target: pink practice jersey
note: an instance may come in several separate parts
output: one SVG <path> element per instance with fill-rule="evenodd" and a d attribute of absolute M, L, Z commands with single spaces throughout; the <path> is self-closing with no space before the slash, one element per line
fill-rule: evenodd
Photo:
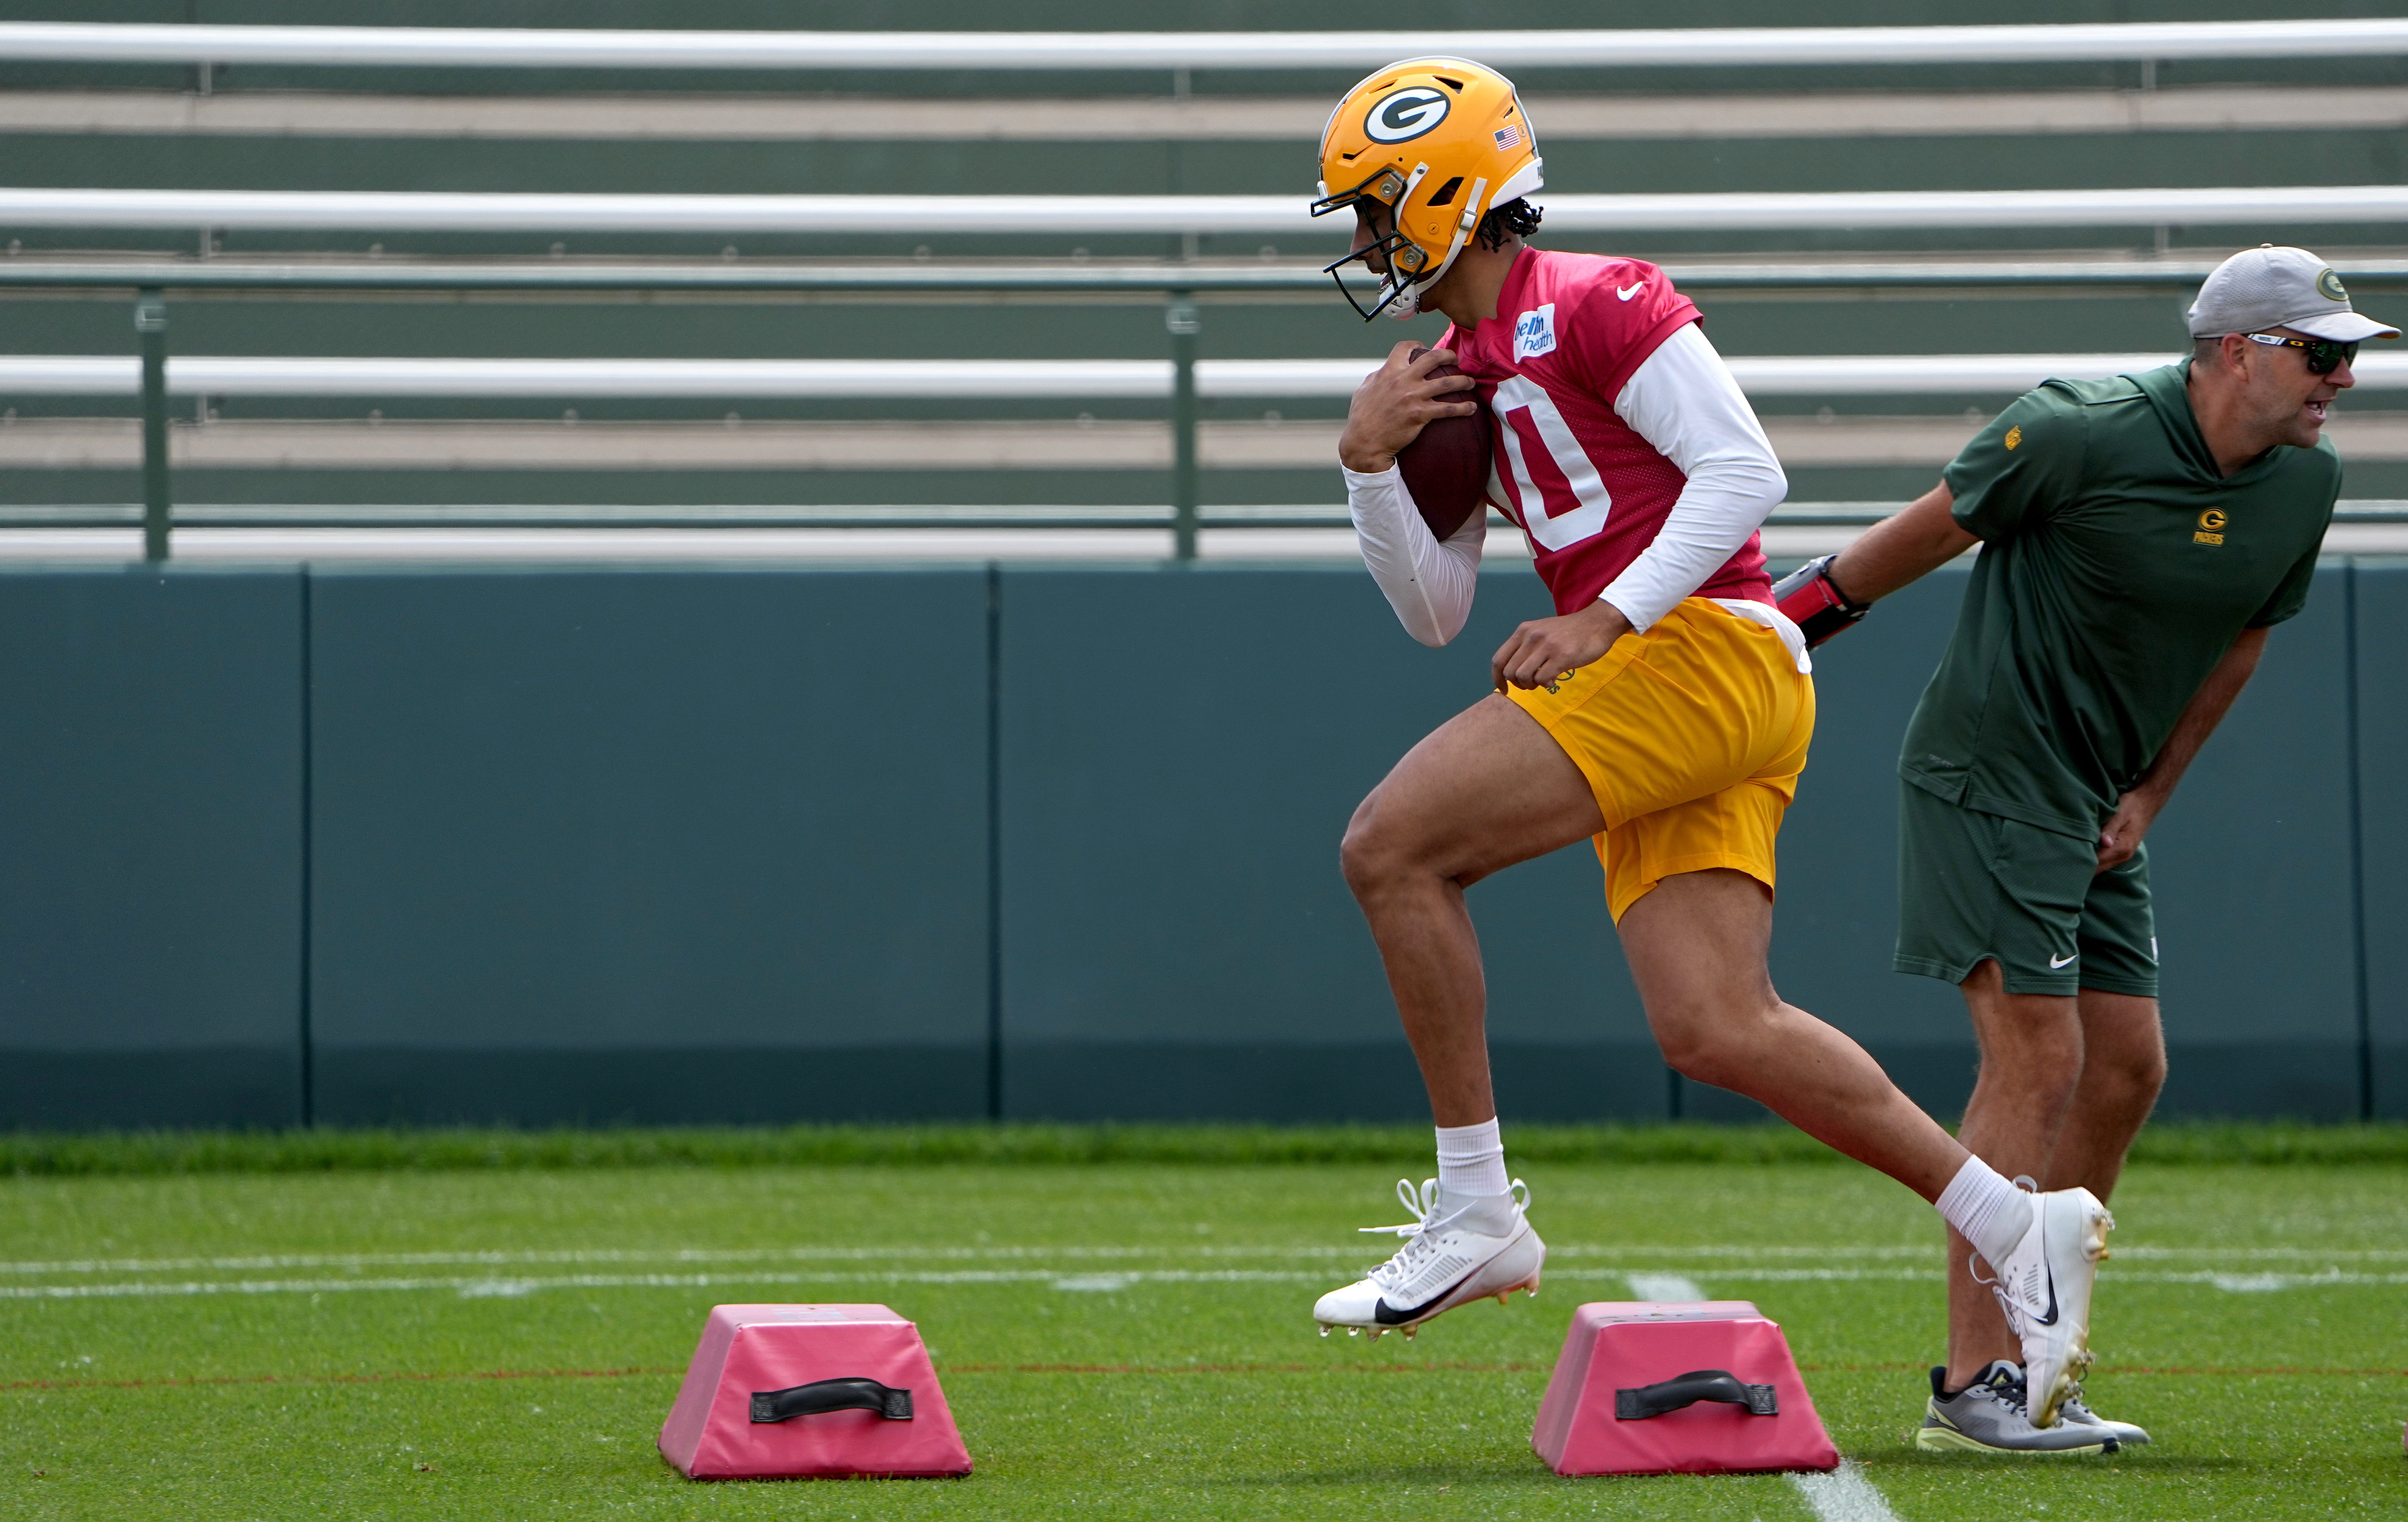
<path fill-rule="evenodd" d="M 1615 414 L 1613 404 L 1639 367 L 1666 338 L 1701 315 L 1657 267 L 1642 261 L 1525 249 L 1506 277 L 1496 318 L 1480 322 L 1469 334 L 1451 326 L 1438 347 L 1452 348 L 1492 410 L 1499 506 L 1524 530 L 1559 613 L 1570 613 L 1595 601 L 1656 539 L 1685 485 L 1686 476 Z M 1692 595 L 1772 603 L 1759 536 L 1754 535 Z"/>

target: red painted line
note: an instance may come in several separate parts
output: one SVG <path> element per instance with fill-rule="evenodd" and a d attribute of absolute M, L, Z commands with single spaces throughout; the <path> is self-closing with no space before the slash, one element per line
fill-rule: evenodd
<path fill-rule="evenodd" d="M 1313 1373 L 1545 1373 L 1552 1371 L 1552 1363 L 1440 1361 L 1407 1363 L 1314 1364 L 1294 1363 L 1197 1364 L 1162 1366 L 1056 1364 L 949 1364 L 940 1372 L 948 1373 L 996 1373 L 1161 1376 L 1193 1374 Z"/>
<path fill-rule="evenodd" d="M 2371 1378 L 2408 1377 L 2408 1369 L 2318 1367 L 2309 1366 L 2243 1367 L 2211 1366 L 2180 1367 L 2128 1366 L 2101 1363 L 2092 1371 L 2097 1373 L 2144 1376 L 2245 1378 L 2250 1377 L 2340 1377 Z M 1799 1364 L 1801 1373 L 1925 1373 L 1929 1366 L 1924 1363 L 1891 1363 Z"/>
<path fill-rule="evenodd" d="M 287 1385 L 343 1385 L 481 1381 L 611 1379 L 673 1377 L 684 1372 L 671 1367 L 638 1367 L 595 1370 L 516 1370 L 304 1374 L 265 1374 L 108 1379 L 29 1380 L 0 1383 L 0 1392 L 24 1390 L 173 1388 Z M 1435 1361 L 1408 1363 L 1242 1363 L 1154 1366 L 1140 1365 L 970 1363 L 946 1365 L 940 1372 L 949 1375 L 1010 1374 L 1154 1376 L 1270 1374 L 1396 1374 L 1549 1373 L 1554 1365 L 1529 1362 Z M 2104 1366 L 2098 1373 L 2137 1376 L 2232 1378 L 2269 1377 L 2408 1378 L 2408 1369 L 2295 1366 L 2256 1367 L 2195 1366 L 2191 1367 Z M 1800 1364 L 1803 1373 L 1921 1373 L 1926 1366 L 1918 1363 Z"/>
<path fill-rule="evenodd" d="M 611 1370 L 522 1370 L 306 1374 L 266 1374 L 164 1377 L 119 1380 L 27 1380 L 0 1384 L 0 1391 L 25 1390 L 265 1386 L 289 1384 L 323 1385 L 538 1379 L 606 1379 L 681 1374 L 681 1370 L 636 1367 Z"/>
<path fill-rule="evenodd" d="M 2210 1367 L 2159 1367 L 2102 1365 L 2098 1372 L 2110 1373 L 2183 1377 L 2284 1377 L 2292 1376 L 2379 1378 L 2408 1377 L 2408 1369 L 2361 1369 L 2299 1366 L 2228 1369 Z"/>

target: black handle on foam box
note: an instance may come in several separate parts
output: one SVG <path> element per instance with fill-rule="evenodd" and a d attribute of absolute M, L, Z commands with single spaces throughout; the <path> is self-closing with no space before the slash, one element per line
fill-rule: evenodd
<path fill-rule="evenodd" d="M 912 1420 L 914 1413 L 910 1389 L 891 1387 L 867 1377 L 840 1377 L 823 1380 L 775 1391 L 751 1393 L 750 1420 L 753 1424 L 777 1423 L 802 1415 L 856 1409 L 874 1412 L 890 1420 Z"/>
<path fill-rule="evenodd" d="M 1694 1371 L 1646 1387 L 1615 1390 L 1615 1414 L 1617 1421 L 1652 1418 L 1704 1401 L 1742 1406 L 1752 1415 L 1777 1415 L 1776 1388 L 1770 1385 L 1743 1383 L 1725 1370 Z"/>

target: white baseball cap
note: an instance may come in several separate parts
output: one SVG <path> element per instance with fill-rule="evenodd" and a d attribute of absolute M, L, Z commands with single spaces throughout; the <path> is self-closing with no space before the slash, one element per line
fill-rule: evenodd
<path fill-rule="evenodd" d="M 2400 331 L 2355 312 L 2339 276 L 2317 256 L 2302 249 L 2264 245 L 2231 256 L 2207 277 L 2187 314 L 2189 334 L 2198 338 L 2286 327 L 2316 337 L 2351 344 L 2373 337 L 2398 338 Z"/>

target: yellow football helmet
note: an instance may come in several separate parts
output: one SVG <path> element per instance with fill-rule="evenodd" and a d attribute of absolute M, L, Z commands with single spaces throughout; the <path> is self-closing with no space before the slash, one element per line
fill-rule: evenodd
<path fill-rule="evenodd" d="M 1344 95 L 1326 124 L 1320 149 L 1321 180 L 1312 216 L 1366 206 L 1373 210 L 1373 243 L 1326 266 L 1352 306 L 1368 320 L 1384 310 L 1400 319 L 1415 315 L 1420 292 L 1444 274 L 1487 212 L 1541 188 L 1541 165 L 1533 133 L 1510 80 L 1484 65 L 1449 57 L 1399 61 L 1366 78 Z M 1377 303 L 1366 311 L 1340 273 L 1345 265 L 1377 252 L 1388 267 Z"/>

